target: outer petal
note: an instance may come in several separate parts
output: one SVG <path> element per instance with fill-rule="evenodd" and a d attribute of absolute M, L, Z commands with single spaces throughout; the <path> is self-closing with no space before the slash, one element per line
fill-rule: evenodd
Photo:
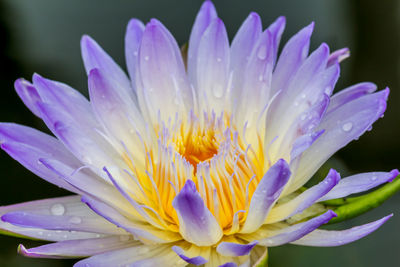
<path fill-rule="evenodd" d="M 184 261 L 172 250 L 170 245 L 155 245 L 151 246 L 139 245 L 138 246 L 117 250 L 93 256 L 89 258 L 80 261 L 73 266 L 76 267 L 82 267 L 93 266 L 100 267 L 119 266 L 142 267 L 164 266 L 168 267 L 179 266 L 184 266 L 188 264 Z"/>
<path fill-rule="evenodd" d="M 340 179 L 340 175 L 335 170 L 331 169 L 327 176 L 323 181 L 316 185 L 310 188 L 293 199 L 281 205 L 278 205 L 273 208 L 267 218 L 266 223 L 272 223 L 276 222 L 281 221 L 296 214 L 301 212 L 312 205 L 319 199 L 326 194 L 333 188 L 336 186 Z"/>
<path fill-rule="evenodd" d="M 83 95 L 76 90 L 65 84 L 47 79 L 44 78 L 37 74 L 33 74 L 33 82 L 36 89 L 42 101 L 41 102 L 57 106 L 57 108 L 68 114 L 75 122 L 78 126 L 79 124 L 82 129 L 88 128 L 87 129 L 98 127 L 98 124 L 91 109 L 89 102 Z"/>
<path fill-rule="evenodd" d="M 322 201 L 344 197 L 353 194 L 358 193 L 369 190 L 375 187 L 387 182 L 391 182 L 394 178 L 398 176 L 399 172 L 397 169 L 390 172 L 378 172 L 364 173 L 355 175 L 342 179 L 331 191 L 318 200 Z"/>
<path fill-rule="evenodd" d="M 192 29 L 189 41 L 188 54 L 188 71 L 189 79 L 196 89 L 197 87 L 197 72 L 196 68 L 197 64 L 197 57 L 198 47 L 203 34 L 212 21 L 217 18 L 217 13 L 214 6 L 212 2 L 207 0 L 208 1 L 204 1 L 197 16 Z"/>
<path fill-rule="evenodd" d="M 139 66 L 140 76 L 143 86 L 142 92 L 138 92 L 139 97 L 141 93 L 154 123 L 157 123 L 158 115 L 165 121 L 169 118 L 174 117 L 176 112 L 186 112 L 193 107 L 193 95 L 187 79 L 184 66 L 178 45 L 169 32 L 159 21 L 152 19 L 146 26 L 142 39 L 139 51 Z"/>
<path fill-rule="evenodd" d="M 226 30 L 222 20 L 216 18 L 209 26 L 201 38 L 198 49 L 196 70 L 197 88 L 196 88 L 199 100 L 199 107 L 206 108 L 210 111 L 213 109 L 218 114 L 222 109 L 222 105 L 226 104 L 226 97 L 229 75 L 229 63 L 230 59 L 229 54 L 229 42 Z M 224 109 L 229 108 L 226 105 Z"/>
<path fill-rule="evenodd" d="M 7 209 L 6 213 L 1 216 L 1 220 L 12 224 L 16 226 L 52 230 L 78 231 L 83 232 L 92 232 L 102 234 L 128 234 L 119 228 L 105 220 L 89 209 L 85 204 L 81 202 L 79 196 L 74 196 L 72 197 L 67 197 L 43 200 L 10 206 L 3 209 Z"/>
<path fill-rule="evenodd" d="M 207 261 L 208 260 L 203 257 L 198 255 L 194 256 L 187 256 L 194 253 L 196 253 L 194 252 L 200 253 L 201 249 L 196 247 L 197 248 L 193 250 L 194 246 L 192 244 L 192 247 L 188 250 L 190 251 L 184 251 L 181 247 L 177 246 L 173 246 L 172 249 L 180 257 L 186 262 L 190 264 L 192 264 L 198 266 L 205 264 Z M 189 250 L 193 249 L 192 250 L 192 251 Z"/>
<path fill-rule="evenodd" d="M 246 244 L 242 244 L 227 242 L 221 242 L 217 247 L 217 252 L 222 255 L 227 256 L 236 257 L 241 256 L 248 255 L 254 247 L 255 246 L 257 245 L 258 241 L 253 241 L 253 242 Z"/>
<path fill-rule="evenodd" d="M 126 31 L 125 38 L 125 57 L 129 75 L 131 80 L 131 85 L 136 92 L 136 84 L 137 75 L 138 59 L 139 49 L 143 33 L 145 26 L 140 20 L 136 19 L 131 19 L 128 24 Z"/>
<path fill-rule="evenodd" d="M 374 83 L 365 82 L 363 83 L 356 84 L 345 89 L 344 89 L 332 96 L 330 104 L 328 108 L 328 113 L 332 112 L 340 107 L 345 104 L 352 101 L 365 95 L 370 94 L 376 91 L 377 87 Z"/>
<path fill-rule="evenodd" d="M 205 205 L 200 195 L 197 190 L 193 181 L 188 180 L 180 192 L 174 199 L 172 204 L 178 215 L 180 229 L 179 230 L 184 239 L 199 246 L 209 246 L 218 242 L 223 234 L 222 230 L 215 218 Z"/>
<path fill-rule="evenodd" d="M 38 107 L 46 124 L 52 131 L 77 158 L 83 163 L 89 166 L 93 166 L 96 168 L 100 168 L 111 163 L 120 158 L 114 149 L 110 144 L 106 142 L 100 134 L 94 131 L 86 132 L 73 121 L 69 115 L 61 110 L 56 106 L 43 103 L 38 103 Z"/>
<path fill-rule="evenodd" d="M 394 215 L 392 214 L 379 220 L 366 224 L 359 226 L 354 227 L 346 230 L 336 231 L 320 230 L 316 230 L 300 239 L 292 242 L 292 244 L 308 246 L 329 247 L 336 246 L 340 246 L 349 243 L 353 242 L 371 233 L 376 230 L 389 219 Z"/>
<path fill-rule="evenodd" d="M 143 161 L 143 157 L 137 156 L 142 147 L 142 142 L 139 137 L 138 133 L 145 133 L 145 125 L 140 112 L 135 105 L 126 105 L 126 103 L 115 90 L 112 80 L 108 79 L 108 75 L 97 69 L 92 69 L 89 75 L 89 90 L 92 107 L 99 120 L 110 134 L 115 138 L 115 143 L 122 147 L 122 141 L 126 150 L 138 152 L 136 153 L 131 153 L 135 158 L 136 163 Z M 124 151 L 124 148 L 119 148 Z"/>
<path fill-rule="evenodd" d="M 239 29 L 232 42 L 230 50 L 230 71 L 233 72 L 232 89 L 232 101 L 238 101 L 237 97 L 238 98 L 242 89 L 242 84 L 245 77 L 246 77 L 243 72 L 243 66 L 246 66 L 251 53 L 261 33 L 262 29 L 261 19 L 257 13 L 252 12 L 246 19 L 243 23 Z"/>
<path fill-rule="evenodd" d="M 259 240 L 259 244 L 269 247 L 282 245 L 297 240 L 313 231 L 322 225 L 326 223 L 331 219 L 337 215 L 334 212 L 329 210 L 325 213 L 317 217 L 311 219 L 305 222 L 296 224 L 279 230 L 275 230 L 275 231 L 271 229 L 269 232 L 269 237 Z"/>
<path fill-rule="evenodd" d="M 136 221 L 132 218 L 128 219 L 129 213 L 125 216 L 118 211 L 106 204 L 89 197 L 82 197 L 82 201 L 86 203 L 92 210 L 107 220 L 121 228 L 131 233 L 141 240 L 141 241 L 159 243 L 157 244 L 173 242 L 181 239 L 180 235 L 173 233 L 169 231 L 161 231 L 155 228 L 150 225 L 146 224 Z"/>
<path fill-rule="evenodd" d="M 92 69 L 96 68 L 108 74 L 113 81 L 116 87 L 123 98 L 131 103 L 135 98 L 134 92 L 131 88 L 130 82 L 127 76 L 124 72 L 104 50 L 89 36 L 86 35 L 81 38 L 81 51 L 87 75 Z"/>
<path fill-rule="evenodd" d="M 330 54 L 327 64 L 327 66 L 331 66 L 331 65 L 339 63 L 350 56 L 350 52 L 348 48 L 344 48 L 337 50 Z"/>
<path fill-rule="evenodd" d="M 273 95 L 278 91 L 282 89 L 286 88 L 291 79 L 290 79 L 296 72 L 307 56 L 309 47 L 310 39 L 314 26 L 314 22 L 308 26 L 304 28 L 291 38 L 286 44 L 283 49 L 278 61 L 275 69 L 272 83 Z"/>
<path fill-rule="evenodd" d="M 77 231 L 48 230 L 37 228 L 29 228 L 17 226 L 11 224 L 0 220 L 0 229 L 5 231 L 32 238 L 51 241 L 58 241 L 69 240 L 86 239 L 100 237 L 103 236 L 97 233 L 92 233 Z M 20 204 L 6 206 L 0 207 L 0 217 L 9 212 L 18 211 L 28 211 L 33 210 L 40 213 L 49 213 L 52 211 L 58 214 L 62 211 L 62 207 L 64 207 L 65 211 L 70 208 L 74 210 L 73 205 L 79 201 L 79 197 L 75 196 L 70 197 L 65 197 L 27 202 Z M 116 231 L 120 233 L 119 230 Z"/>
<path fill-rule="evenodd" d="M 18 252 L 23 255 L 28 257 L 41 258 L 54 258 L 58 259 L 63 258 L 71 258 L 86 257 L 128 247 L 133 247 L 142 244 L 138 241 L 134 241 L 132 236 L 123 235 L 125 236 L 113 236 L 100 238 L 96 238 L 76 240 L 72 240 L 62 241 L 33 248 L 27 250 L 22 244 L 18 248 Z"/>
<path fill-rule="evenodd" d="M 24 79 L 20 78 L 15 81 L 14 86 L 17 93 L 23 102 L 29 109 L 29 110 L 37 116 L 40 117 L 40 113 L 37 108 L 36 106 L 36 102 L 41 101 L 40 97 L 38 93 L 32 84 Z"/>
<path fill-rule="evenodd" d="M 307 182 L 315 172 L 331 155 L 354 139 L 356 139 L 371 127 L 372 123 L 382 116 L 386 108 L 386 101 L 388 96 L 389 90 L 387 89 L 374 94 L 364 96 L 342 106 L 335 111 L 326 115 L 319 126 L 317 130 L 325 129 L 325 133 L 317 140 L 313 144 L 308 150 L 303 153 L 292 183 L 285 193 L 291 193 Z"/>
<path fill-rule="evenodd" d="M 251 199 L 250 205 L 245 223 L 240 231 L 242 233 L 250 233 L 256 231 L 264 222 L 271 208 L 279 197 L 284 187 L 288 181 L 291 174 L 288 164 L 282 159 L 281 159 L 270 168 L 264 176 L 258 185 Z"/>
<path fill-rule="evenodd" d="M 72 192 L 76 192 L 78 191 L 39 163 L 39 159 L 43 157 L 53 157 L 64 162 L 73 168 L 76 168 L 80 166 L 79 161 L 73 157 L 57 139 L 32 128 L 16 124 L 8 123 L 0 123 L 0 138 L 1 148 L 13 158 L 19 162 L 28 169 L 37 175 L 49 182 L 68 190 Z"/>

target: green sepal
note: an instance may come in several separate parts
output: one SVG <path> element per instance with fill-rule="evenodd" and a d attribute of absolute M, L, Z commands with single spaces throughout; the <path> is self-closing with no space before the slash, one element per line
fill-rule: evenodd
<path fill-rule="evenodd" d="M 353 218 L 371 210 L 377 207 L 400 190 L 400 175 L 397 178 L 381 187 L 371 192 L 361 196 L 349 198 L 344 198 L 331 200 L 323 202 L 327 209 L 333 210 L 338 216 L 333 218 L 327 223 L 330 224 L 336 223 Z"/>

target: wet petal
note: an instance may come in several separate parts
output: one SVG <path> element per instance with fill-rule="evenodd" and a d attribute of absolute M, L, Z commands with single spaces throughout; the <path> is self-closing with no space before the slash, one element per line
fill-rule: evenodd
<path fill-rule="evenodd" d="M 399 172 L 398 170 L 393 170 L 390 172 L 379 172 L 363 173 L 344 178 L 328 193 L 326 195 L 319 199 L 319 201 L 324 201 L 326 200 L 339 198 L 348 196 L 349 195 L 366 191 L 378 186 L 382 184 L 387 182 L 391 182 L 394 178 L 398 176 Z"/>
<path fill-rule="evenodd" d="M 265 223 L 272 223 L 281 221 L 296 214 L 301 212 L 309 207 L 317 201 L 323 196 L 328 193 L 333 188 L 337 185 L 340 179 L 340 175 L 335 170 L 331 169 L 327 176 L 323 181 L 316 185 L 308 189 L 293 199 L 281 205 L 275 206 L 271 211 Z"/>
<path fill-rule="evenodd" d="M 223 235 L 222 229 L 212 214 L 205 205 L 200 195 L 197 191 L 194 181 L 188 180 L 183 188 L 175 198 L 172 204 L 178 215 L 180 229 L 179 230 L 184 239 L 199 246 L 208 246 L 217 243 Z"/>
<path fill-rule="evenodd" d="M 53 258 L 57 259 L 66 258 L 73 258 L 86 257 L 94 255 L 127 247 L 131 247 L 136 246 L 141 243 L 137 241 L 134 241 L 132 236 L 123 235 L 125 236 L 113 236 L 107 237 L 86 239 L 62 241 L 55 243 L 44 245 L 37 247 L 26 249 L 22 244 L 18 248 L 18 252 L 23 255 L 28 257 L 39 258 Z"/>
<path fill-rule="evenodd" d="M 354 227 L 346 230 L 337 231 L 331 230 L 316 230 L 296 241 L 292 242 L 292 244 L 308 246 L 328 247 L 339 246 L 356 241 L 378 229 L 382 225 L 389 219 L 393 216 L 389 215 L 379 220 L 366 224 L 359 226 Z"/>
<path fill-rule="evenodd" d="M 275 203 L 279 197 L 284 187 L 288 181 L 291 174 L 288 164 L 283 160 L 281 159 L 270 168 L 264 176 L 258 185 L 256 190 L 253 194 L 247 216 L 246 221 L 243 226 L 240 232 L 243 233 L 250 233 L 258 229 L 264 222 L 271 208 Z"/>

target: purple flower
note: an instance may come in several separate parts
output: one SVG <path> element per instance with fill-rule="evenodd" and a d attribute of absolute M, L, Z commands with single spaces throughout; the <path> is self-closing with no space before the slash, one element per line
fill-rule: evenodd
<path fill-rule="evenodd" d="M 18 250 L 25 256 L 55 258 L 86 258 L 77 262 L 75 266 L 185 266 L 189 264 L 211 266 L 247 266 L 258 261 L 267 248 L 288 243 L 310 246 L 336 246 L 355 241 L 379 228 L 391 215 L 370 223 L 342 231 L 332 231 L 316 229 L 337 215 L 319 202 L 343 197 L 368 190 L 392 180 L 398 175 L 398 171 L 365 173 L 341 179 L 339 173 L 332 169 L 322 182 L 305 190 L 299 190 L 335 152 L 363 134 L 385 111 L 389 89 L 374 93 L 376 86 L 370 83 L 360 83 L 332 95 L 340 70 L 339 62 L 349 55 L 346 48 L 331 53 L 326 43 L 309 54 L 309 46 L 313 23 L 302 29 L 287 42 L 278 57 L 279 42 L 285 26 L 285 18 L 280 17 L 264 31 L 257 13 L 249 14 L 230 45 L 224 24 L 210 1 L 205 1 L 194 23 L 187 52 L 184 58 L 172 34 L 157 20 L 153 19 L 146 25 L 134 18 L 129 22 L 125 38 L 126 61 L 129 77 L 93 39 L 85 35 L 81 40 L 82 55 L 88 78 L 90 101 L 67 85 L 34 75 L 31 83 L 23 79 L 15 81 L 16 92 L 30 110 L 44 121 L 55 137 L 25 126 L 9 123 L 0 124 L 1 148 L 27 168 L 45 180 L 72 192 L 71 196 L 0 207 L 0 229 L 27 237 L 51 241 L 48 245 L 27 249 L 22 244 Z"/>

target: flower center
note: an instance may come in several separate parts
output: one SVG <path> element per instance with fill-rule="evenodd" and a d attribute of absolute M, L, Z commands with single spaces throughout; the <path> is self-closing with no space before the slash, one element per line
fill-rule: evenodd
<path fill-rule="evenodd" d="M 197 170 L 197 165 L 201 162 L 207 161 L 211 158 L 218 153 L 218 148 L 217 143 L 213 129 L 202 130 L 198 128 L 197 130 L 189 132 L 185 137 L 183 137 L 177 145 L 177 152 L 181 154 L 194 168 L 194 174 Z"/>

